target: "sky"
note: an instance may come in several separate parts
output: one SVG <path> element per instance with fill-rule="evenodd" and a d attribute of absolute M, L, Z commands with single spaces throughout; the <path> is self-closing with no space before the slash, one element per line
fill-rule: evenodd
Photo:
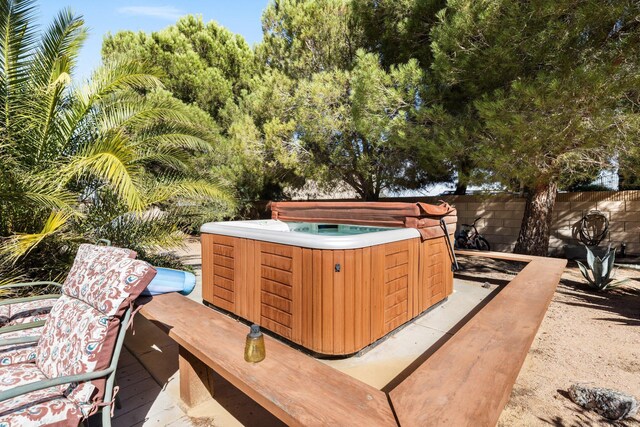
<path fill-rule="evenodd" d="M 205 22 L 213 20 L 232 31 L 242 35 L 250 45 L 260 42 L 262 38 L 260 17 L 269 0 L 169 0 L 165 1 L 135 0 L 40 0 L 38 4 L 39 10 L 39 24 L 44 30 L 60 10 L 69 6 L 76 15 L 82 15 L 89 30 L 89 35 L 80 53 L 75 78 L 85 79 L 89 77 L 92 70 L 100 64 L 100 55 L 103 37 L 108 32 L 115 33 L 121 30 L 126 30 L 150 32 L 160 30 L 176 22 L 180 16 L 188 14 L 201 15 Z"/>

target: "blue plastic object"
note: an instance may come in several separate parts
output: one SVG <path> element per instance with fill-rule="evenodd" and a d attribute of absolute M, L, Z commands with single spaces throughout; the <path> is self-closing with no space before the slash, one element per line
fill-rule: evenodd
<path fill-rule="evenodd" d="M 178 292 L 184 295 L 189 295 L 195 287 L 196 279 L 194 274 L 186 271 L 165 268 L 155 267 L 157 271 L 156 275 L 145 290 L 142 293 L 142 295 L 158 295 L 173 292 Z"/>

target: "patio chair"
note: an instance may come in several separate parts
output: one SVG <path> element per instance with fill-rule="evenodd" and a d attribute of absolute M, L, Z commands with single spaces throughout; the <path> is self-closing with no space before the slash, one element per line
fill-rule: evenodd
<path fill-rule="evenodd" d="M 20 298 L 13 298 L 0 301 L 0 333 L 5 328 L 23 324 L 42 321 L 50 311 L 55 301 L 60 295 L 61 284 L 51 281 L 38 281 L 40 282 L 17 283 L 0 286 L 0 290 L 17 289 L 27 287 L 49 287 L 56 288 L 57 292 L 46 294 Z M 125 258 L 136 258 L 136 252 L 128 249 L 114 247 L 110 246 L 110 242 L 106 241 L 108 246 L 85 244 L 80 245 L 73 263 L 70 273 L 79 268 L 89 265 L 94 257 L 98 256 L 104 252 L 118 254 Z M 41 326 L 42 322 L 34 327 Z"/>
<path fill-rule="evenodd" d="M 32 360 L 35 358 L 35 337 L 39 336 L 42 327 L 56 300 L 60 297 L 60 293 L 21 298 L 16 298 L 0 301 L 0 366 Z M 107 254 L 116 259 L 136 258 L 136 252 L 128 249 L 109 246 L 104 246 L 88 244 L 82 244 L 79 248 L 65 283 L 76 280 L 76 276 L 87 270 L 100 257 Z M 21 283 L 2 286 L 0 289 L 25 287 L 30 286 L 55 286 L 61 289 L 63 285 L 53 282 L 44 282 Z M 21 343 L 17 343 L 16 338 L 24 338 Z"/>
<path fill-rule="evenodd" d="M 59 291 L 61 284 L 50 281 L 39 281 L 41 282 L 17 283 L 0 286 L 0 290 L 21 288 L 22 287 L 50 287 L 57 288 L 59 293 L 38 295 L 34 296 L 19 298 L 13 298 L 0 301 L 0 329 L 26 323 L 37 322 L 44 319 L 51 309 L 56 299 L 60 296 Z"/>
<path fill-rule="evenodd" d="M 155 269 L 146 262 L 103 253 L 82 269 L 73 269 L 62 288 L 62 294 L 53 307 L 39 337 L 14 338 L 9 344 L 18 344 L 38 341 L 35 350 L 36 357 L 32 362 L 16 363 L 0 367 L 0 425 L 9 427 L 27 425 L 76 425 L 101 408 L 103 425 L 110 425 L 110 409 L 114 400 L 115 371 L 128 324 L 132 316 L 133 303 L 155 275 Z"/>

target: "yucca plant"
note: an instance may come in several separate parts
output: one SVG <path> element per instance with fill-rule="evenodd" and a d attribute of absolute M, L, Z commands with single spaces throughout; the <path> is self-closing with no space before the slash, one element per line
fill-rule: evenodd
<path fill-rule="evenodd" d="M 42 34 L 34 26 L 35 0 L 0 0 L 0 177 L 0 271 L 17 271 L 41 278 L 55 277 L 66 269 L 76 246 L 81 242 L 110 237 L 109 232 L 116 230 L 115 224 L 126 223 L 132 233 L 118 232 L 120 236 L 136 236 L 113 242 L 136 250 L 156 248 L 159 242 L 178 243 L 180 212 L 175 206 L 232 208 L 233 199 L 205 173 L 194 167 L 194 158 L 215 149 L 216 131 L 214 126 L 193 113 L 193 108 L 173 98 L 163 87 L 153 70 L 144 64 L 129 62 L 107 62 L 95 71 L 89 80 L 79 85 L 73 84 L 72 77 L 79 51 L 86 37 L 83 20 L 67 9 L 62 10 Z M 172 210 L 172 216 L 149 214 Z M 134 226 L 149 233 L 134 232 Z M 149 226 L 155 221 L 164 226 Z"/>
<path fill-rule="evenodd" d="M 602 258 L 594 255 L 590 248 L 585 246 L 587 257 L 587 266 L 577 260 L 577 263 L 582 274 L 587 281 L 590 287 L 594 288 L 600 291 L 607 290 L 618 286 L 625 282 L 627 279 L 615 281 L 613 278 L 614 272 L 613 272 L 615 257 L 615 248 L 608 247 L 607 251 Z"/>

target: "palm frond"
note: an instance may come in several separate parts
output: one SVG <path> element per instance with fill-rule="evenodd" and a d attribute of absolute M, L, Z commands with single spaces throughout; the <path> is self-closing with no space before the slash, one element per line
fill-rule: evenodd
<path fill-rule="evenodd" d="M 188 163 L 189 159 L 187 153 L 177 149 L 161 147 L 157 149 L 149 149 L 139 152 L 136 163 L 150 167 L 159 166 L 165 174 L 168 170 L 175 173 L 188 173 L 190 167 Z"/>
<path fill-rule="evenodd" d="M 63 188 L 53 179 L 44 175 L 28 175 L 20 178 L 20 185 L 15 185 L 8 188 L 4 188 L 0 187 L 0 200 L 10 203 L 20 205 L 25 207 L 32 206 L 52 210 L 71 210 L 76 201 L 76 196 L 70 191 Z"/>
<path fill-rule="evenodd" d="M 12 134 L 17 125 L 13 122 L 13 116 L 19 109 L 21 99 L 24 92 L 24 85 L 29 79 L 28 67 L 31 51 L 35 42 L 36 33 L 30 24 L 34 20 L 35 10 L 35 0 L 0 0 L 0 127 L 7 133 Z"/>
<path fill-rule="evenodd" d="M 216 184 L 202 180 L 180 179 L 173 180 L 167 180 L 157 183 L 154 187 L 150 189 L 147 196 L 148 204 L 152 205 L 168 201 L 169 200 L 178 198 L 183 200 L 198 201 L 218 200 L 232 205 L 235 202 L 229 193 Z"/>
<path fill-rule="evenodd" d="M 73 15 L 71 9 L 67 8 L 60 11 L 42 35 L 31 64 L 31 84 L 40 87 L 52 86 L 63 72 L 71 75 L 81 48 L 88 35 L 82 17 Z"/>
<path fill-rule="evenodd" d="M 90 104 L 94 101 L 105 97 L 110 94 L 118 91 L 130 89 L 138 90 L 150 90 L 162 88 L 163 86 L 158 76 L 154 75 L 152 69 L 145 64 L 128 60 L 116 60 L 105 63 L 92 74 L 90 81 L 79 90 L 81 100 L 86 104 Z"/>
<path fill-rule="evenodd" d="M 177 228 L 174 220 L 165 213 L 158 210 L 151 210 L 142 215 L 135 213 L 127 212 L 112 219 L 96 229 L 96 238 L 108 238 L 115 245 L 130 248 L 134 250 L 144 252 L 157 251 L 168 248 L 181 246 L 184 240 L 184 234 Z"/>
<path fill-rule="evenodd" d="M 21 257 L 28 253 L 46 238 L 61 229 L 67 222 L 71 215 L 67 212 L 59 211 L 54 211 L 49 216 L 40 232 L 31 234 L 18 234 L 11 237 L 0 246 L 0 255 L 3 255 L 9 262 L 13 263 Z"/>
<path fill-rule="evenodd" d="M 207 153 L 212 151 L 211 143 L 199 136 L 191 134 L 179 133 L 161 133 L 163 134 L 151 135 L 141 138 L 139 143 L 141 146 L 167 148 L 177 148 L 181 150 L 187 150 L 192 152 Z"/>
<path fill-rule="evenodd" d="M 65 169 L 63 175 L 70 179 L 86 176 L 93 176 L 110 184 L 116 193 L 127 205 L 131 210 L 140 211 L 144 208 L 144 202 L 136 181 L 137 176 L 142 171 L 134 164 L 135 152 L 130 148 L 124 135 L 119 133 L 102 139 L 86 146 L 80 153 L 73 158 Z"/>

